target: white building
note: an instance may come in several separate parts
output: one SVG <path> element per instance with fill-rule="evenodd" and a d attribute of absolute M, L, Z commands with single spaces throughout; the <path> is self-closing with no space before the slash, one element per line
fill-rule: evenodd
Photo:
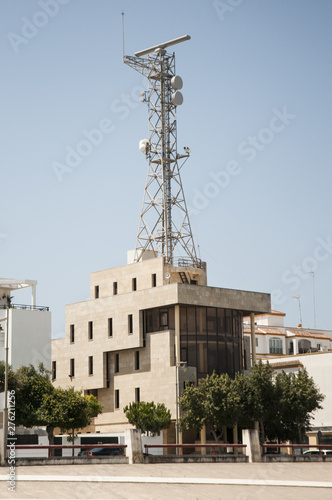
<path fill-rule="evenodd" d="M 332 349 L 332 331 L 302 328 L 301 326 L 295 327 L 288 327 L 284 325 L 285 313 L 273 310 L 272 309 L 271 313 L 258 315 L 255 315 L 255 327 L 256 355 L 258 359 L 267 357 L 272 358 L 278 357 L 281 355 L 293 355 L 317 352 L 326 352 Z M 250 344 L 250 351 L 252 353 L 250 333 L 250 319 L 248 316 L 244 318 L 244 336 Z"/>
<path fill-rule="evenodd" d="M 37 367 L 41 361 L 47 369 L 51 370 L 51 314 L 48 307 L 36 306 L 36 291 L 37 281 L 31 280 L 17 280 L 0 278 L 0 361 L 5 361 L 5 339 L 8 332 L 8 362 L 15 371 L 19 366 L 32 364 Z M 31 286 L 31 302 L 28 304 L 15 303 L 20 301 L 18 291 Z M 4 404 L 3 393 L 0 396 L 0 409 L 3 409 Z M 15 302 L 13 302 L 12 293 L 15 292 Z"/>
<path fill-rule="evenodd" d="M 312 429 L 307 435 L 309 439 L 309 444 L 332 444 L 332 390 L 331 386 L 332 364 L 332 330 L 305 329 L 300 326 L 296 327 L 288 327 L 284 326 L 285 313 L 272 310 L 271 313 L 255 315 L 255 328 L 256 354 L 257 358 L 269 363 L 277 373 L 283 370 L 288 373 L 306 369 L 325 398 L 322 404 L 323 408 L 315 412 L 311 423 Z M 251 344 L 250 331 L 250 317 L 244 317 L 244 331 L 245 345 Z"/>

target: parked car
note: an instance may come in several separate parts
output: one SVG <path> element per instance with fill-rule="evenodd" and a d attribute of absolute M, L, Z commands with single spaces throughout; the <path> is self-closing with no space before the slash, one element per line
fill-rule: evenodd
<path fill-rule="evenodd" d="M 323 450 L 315 449 L 310 449 L 303 452 L 303 455 L 308 456 L 308 455 L 310 456 L 312 455 L 319 456 L 321 452 L 322 455 L 327 455 L 332 456 L 332 449 L 321 449 Z"/>
<path fill-rule="evenodd" d="M 110 448 L 112 447 L 107 448 L 95 447 L 96 448 L 91 448 L 89 451 L 89 455 L 94 456 L 115 456 L 124 455 L 124 448 Z M 78 456 L 87 456 L 87 450 L 81 450 L 78 454 Z"/>

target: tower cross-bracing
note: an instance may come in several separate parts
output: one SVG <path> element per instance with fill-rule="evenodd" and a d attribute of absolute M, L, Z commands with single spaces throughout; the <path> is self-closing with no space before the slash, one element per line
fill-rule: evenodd
<path fill-rule="evenodd" d="M 197 257 L 180 174 L 180 170 L 190 153 L 189 148 L 184 148 L 185 154 L 177 154 L 177 124 L 176 113 L 177 107 L 183 103 L 183 97 L 180 91 L 182 87 L 182 80 L 175 72 L 175 54 L 166 53 L 165 47 L 191 38 L 187 35 L 182 37 L 136 53 L 135 56 L 124 56 L 123 61 L 146 77 L 148 81 L 147 91 L 141 93 L 141 100 L 148 104 L 149 137 L 140 142 L 140 150 L 145 153 L 149 163 L 134 259 L 138 263 L 146 250 L 154 251 L 156 256 L 163 256 L 166 263 L 172 264 L 200 266 L 200 261 Z"/>

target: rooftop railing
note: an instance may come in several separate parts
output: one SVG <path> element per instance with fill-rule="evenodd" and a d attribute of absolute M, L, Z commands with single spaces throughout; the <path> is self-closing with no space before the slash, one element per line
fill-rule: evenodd
<path fill-rule="evenodd" d="M 45 306 L 30 305 L 24 304 L 12 304 L 8 305 L 6 304 L 0 304 L 0 309 L 10 309 L 8 308 L 15 309 L 19 309 L 34 310 L 45 311 L 49 311 L 49 307 Z"/>

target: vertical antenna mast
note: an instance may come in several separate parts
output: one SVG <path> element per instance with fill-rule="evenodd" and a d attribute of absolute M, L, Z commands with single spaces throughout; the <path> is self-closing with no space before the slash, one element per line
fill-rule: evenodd
<path fill-rule="evenodd" d="M 184 101 L 181 91 L 183 79 L 175 74 L 175 54 L 166 53 L 166 47 L 189 40 L 190 36 L 186 35 L 135 53 L 135 56 L 124 56 L 123 62 L 148 78 L 148 90 L 142 93 L 141 101 L 148 103 L 149 138 L 140 141 L 139 149 L 145 153 L 149 163 L 148 171 L 135 252 L 135 262 L 140 261 L 146 250 L 154 251 L 156 256 L 160 255 L 164 257 L 166 263 L 175 265 L 176 258 L 178 265 L 193 265 L 201 268 L 201 261 L 197 257 L 181 180 L 180 170 L 184 163 L 189 158 L 190 148 L 184 148 L 185 154 L 177 154 L 177 132 L 176 109 Z M 183 160 L 181 166 L 177 165 L 179 160 Z"/>
<path fill-rule="evenodd" d="M 125 56 L 125 44 L 124 39 L 125 41 L 124 34 L 124 15 L 125 15 L 123 11 L 122 14 L 122 34 L 123 50 L 123 60 Z"/>

